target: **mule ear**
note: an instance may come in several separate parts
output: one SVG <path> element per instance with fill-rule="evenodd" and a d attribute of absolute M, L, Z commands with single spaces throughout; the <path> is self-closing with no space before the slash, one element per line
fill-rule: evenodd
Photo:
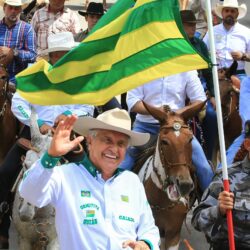
<path fill-rule="evenodd" d="M 205 101 L 191 104 L 181 109 L 176 111 L 177 115 L 178 114 L 186 121 L 191 118 L 198 114 L 202 109 L 205 105 L 207 101 L 206 99 Z"/>
<path fill-rule="evenodd" d="M 165 121 L 167 119 L 168 113 L 169 112 L 165 112 L 161 109 L 157 107 L 152 106 L 142 101 L 143 104 L 146 109 L 149 113 L 150 114 L 157 120 L 161 123 Z"/>
<path fill-rule="evenodd" d="M 238 67 L 238 63 L 235 59 L 231 65 L 227 71 L 226 69 L 226 76 L 229 80 L 230 79 L 232 75 L 236 75 L 236 72 Z"/>
<path fill-rule="evenodd" d="M 33 106 L 31 109 L 30 122 L 30 126 L 31 140 L 31 144 L 33 147 L 37 147 L 40 143 L 42 135 L 40 132 L 40 131 L 37 121 L 38 117 L 37 119 L 37 114 Z"/>
<path fill-rule="evenodd" d="M 231 77 L 232 85 L 233 89 L 238 93 L 240 92 L 240 80 L 237 76 L 233 75 Z"/>

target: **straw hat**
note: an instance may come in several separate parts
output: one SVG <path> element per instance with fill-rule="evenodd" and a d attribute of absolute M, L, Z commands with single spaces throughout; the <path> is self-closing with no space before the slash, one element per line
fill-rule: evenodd
<path fill-rule="evenodd" d="M 74 126 L 74 131 L 79 134 L 85 136 L 88 134 L 89 130 L 100 129 L 102 129 L 114 131 L 122 133 L 128 135 L 130 139 L 130 145 L 134 146 L 138 146 L 143 145 L 147 143 L 150 137 L 151 136 L 147 133 L 142 133 L 131 131 L 131 120 L 127 111 L 121 109 L 115 108 L 116 109 L 109 110 L 101 114 L 96 118 L 88 117 L 79 117 Z"/>
<path fill-rule="evenodd" d="M 21 6 L 23 10 L 24 9 L 28 6 L 29 2 L 30 3 L 29 1 L 15 0 L 0 0 L 0 6 L 2 6 L 3 8 L 4 4 L 6 4 L 12 6 Z"/>
<path fill-rule="evenodd" d="M 74 39 L 73 34 L 70 32 L 60 32 L 62 33 L 50 34 L 48 37 L 48 49 L 42 51 L 42 54 L 46 54 L 51 52 L 60 51 L 69 51 L 75 47 L 79 45 L 79 42 L 75 42 Z"/>
<path fill-rule="evenodd" d="M 224 0 L 222 4 L 217 4 L 215 8 L 215 12 L 218 17 L 222 18 L 222 12 L 223 8 L 227 7 L 232 8 L 237 8 L 239 13 L 238 18 L 239 19 L 243 18 L 246 15 L 247 11 L 247 6 L 244 4 L 239 5 L 237 0 Z"/>

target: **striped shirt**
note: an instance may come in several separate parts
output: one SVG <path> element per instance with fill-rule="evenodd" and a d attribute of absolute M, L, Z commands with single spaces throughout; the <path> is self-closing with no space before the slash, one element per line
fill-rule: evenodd
<path fill-rule="evenodd" d="M 38 54 L 39 56 L 42 52 L 42 51 L 48 48 L 48 44 L 47 39 L 49 35 L 49 34 L 54 33 L 66 32 L 66 31 L 70 32 L 74 35 L 80 31 L 80 22 L 76 13 L 65 7 L 62 11 L 55 14 L 50 11 L 49 10 L 49 6 L 45 6 L 35 12 L 33 17 L 31 21 L 31 25 L 32 25 L 36 33 L 37 37 L 37 44 Z"/>
<path fill-rule="evenodd" d="M 8 71 L 10 78 L 11 82 L 15 83 L 15 75 L 25 69 L 28 65 L 28 63 L 34 62 L 36 58 L 36 40 L 33 29 L 31 25 L 27 23 L 22 21 L 18 21 L 15 25 L 9 28 L 5 23 L 3 18 L 0 22 L 0 46 L 3 46 L 18 50 L 18 55 L 14 57 L 13 61 L 8 67 Z"/>

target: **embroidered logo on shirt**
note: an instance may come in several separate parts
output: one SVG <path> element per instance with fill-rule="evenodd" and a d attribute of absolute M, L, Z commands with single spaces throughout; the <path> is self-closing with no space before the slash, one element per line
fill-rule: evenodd
<path fill-rule="evenodd" d="M 95 204 L 91 203 L 86 203 L 88 204 L 84 204 L 80 206 L 80 209 L 91 208 L 97 208 L 95 209 L 99 210 L 99 206 Z"/>
<path fill-rule="evenodd" d="M 97 223 L 97 219 L 84 219 L 83 222 L 84 225 L 96 225 Z"/>
<path fill-rule="evenodd" d="M 135 221 L 134 218 L 122 215 L 121 216 L 120 214 L 119 219 L 122 220 L 133 222 Z"/>
<path fill-rule="evenodd" d="M 90 191 L 82 190 L 81 191 L 81 197 L 91 197 L 91 192 Z"/>
<path fill-rule="evenodd" d="M 129 197 L 125 195 L 121 195 L 121 200 L 124 202 L 129 202 Z"/>
<path fill-rule="evenodd" d="M 87 210 L 86 213 L 86 217 L 88 218 L 92 217 L 91 218 L 95 217 L 95 210 Z"/>
<path fill-rule="evenodd" d="M 17 107 L 21 113 L 25 118 L 29 118 L 28 114 L 26 113 L 22 106 L 18 105 L 18 107 Z"/>

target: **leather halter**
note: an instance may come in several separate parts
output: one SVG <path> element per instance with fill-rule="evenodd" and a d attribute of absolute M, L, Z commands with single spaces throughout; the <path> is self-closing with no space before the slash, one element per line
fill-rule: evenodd
<path fill-rule="evenodd" d="M 160 183 L 162 188 L 160 189 L 163 191 L 165 191 L 166 187 L 171 184 L 170 181 L 168 171 L 169 169 L 174 167 L 177 166 L 186 166 L 189 168 L 190 172 L 194 171 L 193 166 L 192 168 L 191 160 L 189 163 L 185 162 L 170 162 L 164 157 L 164 153 L 162 148 L 162 144 L 159 139 L 158 141 L 158 145 L 160 158 L 162 165 L 166 171 L 165 170 L 166 178 L 164 181 L 162 180 L 160 175 L 158 169 L 155 164 L 155 152 L 154 154 L 150 160 L 148 162 L 145 172 L 146 173 L 150 162 L 152 161 L 152 164 L 153 170 L 155 173 Z M 181 128 L 188 129 L 189 129 L 188 125 L 182 125 L 179 123 L 178 122 L 179 126 L 178 127 L 176 126 L 177 122 L 176 121 L 173 125 L 163 126 L 160 128 L 160 132 L 163 129 L 172 129 L 176 131 L 177 130 L 181 130 Z M 146 176 L 146 174 L 144 177 L 144 181 Z"/>
<path fill-rule="evenodd" d="M 159 141 L 160 158 L 163 166 L 166 166 L 166 169 L 169 169 L 176 166 L 188 166 L 188 167 L 190 170 L 192 165 L 190 160 L 190 163 L 184 162 L 169 162 L 165 156 L 164 158 L 164 153 L 162 147 L 162 143 Z M 182 128 L 187 129 L 189 129 L 189 126 L 187 125 L 182 125 L 178 122 L 174 122 L 173 125 L 167 126 L 163 126 L 160 128 L 160 132 L 163 129 L 171 129 L 175 131 L 179 131 L 179 133 Z"/>

